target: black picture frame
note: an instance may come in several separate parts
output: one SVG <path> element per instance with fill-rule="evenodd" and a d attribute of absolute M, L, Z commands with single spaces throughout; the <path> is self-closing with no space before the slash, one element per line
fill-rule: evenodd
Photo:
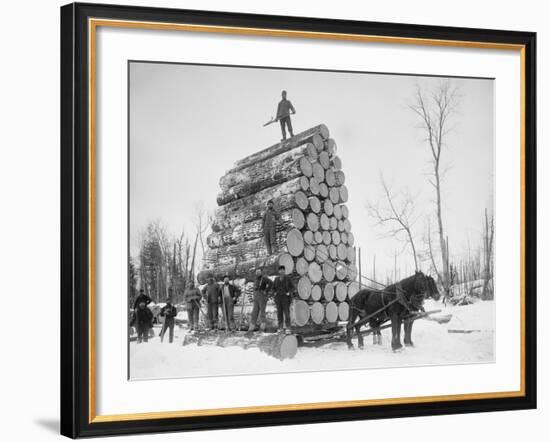
<path fill-rule="evenodd" d="M 524 32 L 340 20 L 158 8 L 74 3 L 61 7 L 61 273 L 61 434 L 72 438 L 124 434 L 229 428 L 433 415 L 536 408 L 536 113 L 536 33 Z M 88 22 L 89 18 L 96 18 L 167 23 L 178 23 L 263 29 L 277 29 L 308 32 L 384 36 L 390 37 L 520 45 L 524 46 L 524 145 L 524 251 L 525 332 L 524 353 L 524 396 L 502 397 L 417 403 L 410 403 L 310 410 L 283 411 L 211 416 L 158 418 L 96 422 L 90 419 L 90 351 L 89 285 L 90 281 L 89 201 L 90 197 L 88 140 L 90 136 L 89 127 L 88 71 L 89 67 L 89 31 Z"/>

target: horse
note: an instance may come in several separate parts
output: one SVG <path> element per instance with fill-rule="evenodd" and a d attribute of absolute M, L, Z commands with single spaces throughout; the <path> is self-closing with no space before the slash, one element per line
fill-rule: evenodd
<path fill-rule="evenodd" d="M 352 338 L 352 331 L 355 327 L 358 337 L 358 347 L 363 349 L 363 337 L 360 332 L 361 325 L 361 319 L 376 313 L 368 322 L 373 332 L 373 343 L 381 345 L 381 334 L 379 328 L 381 324 L 391 319 L 392 337 L 391 345 L 394 352 L 401 349 L 401 323 L 410 315 L 424 310 L 422 305 L 426 296 L 437 300 L 441 297 L 433 278 L 417 270 L 414 275 L 386 287 L 382 290 L 368 289 L 361 289 L 350 301 L 350 315 L 348 320 L 346 337 L 348 348 L 353 349 Z M 404 329 L 404 342 L 406 346 L 414 346 L 411 337 L 413 320 L 405 320 Z M 359 317 L 358 325 L 354 324 Z"/>

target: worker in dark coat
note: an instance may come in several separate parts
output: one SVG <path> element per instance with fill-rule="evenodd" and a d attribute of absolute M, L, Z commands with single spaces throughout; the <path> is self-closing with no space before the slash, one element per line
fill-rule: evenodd
<path fill-rule="evenodd" d="M 218 329 L 218 312 L 219 304 L 221 300 L 221 291 L 219 285 L 215 281 L 213 277 L 210 277 L 207 285 L 203 288 L 202 293 L 206 301 L 207 305 L 207 313 L 209 325 L 209 329 Z"/>
<path fill-rule="evenodd" d="M 253 308 L 249 328 L 249 332 L 255 331 L 258 318 L 260 322 L 260 330 L 265 332 L 266 324 L 266 306 L 269 292 L 271 291 L 272 283 L 268 277 L 264 275 L 262 269 L 256 269 L 256 278 L 254 282 L 254 289 Z"/>
<path fill-rule="evenodd" d="M 290 115 L 296 113 L 295 109 L 291 102 L 287 98 L 287 93 L 284 89 L 281 94 L 283 99 L 278 103 L 276 118 L 280 123 L 282 134 L 282 141 L 286 140 L 286 133 L 285 126 L 287 127 L 291 137 L 294 137 L 293 130 Z"/>
<path fill-rule="evenodd" d="M 222 308 L 224 320 L 226 328 L 230 330 L 234 330 L 235 326 L 234 317 L 234 307 L 240 294 L 240 289 L 234 285 L 229 282 L 229 276 L 224 274 L 224 280 L 223 284 L 221 288 L 222 302 Z"/>
<path fill-rule="evenodd" d="M 171 298 L 168 298 L 165 306 L 160 310 L 160 316 L 164 318 L 164 322 L 160 334 L 161 342 L 163 342 L 164 335 L 168 329 L 169 331 L 169 342 L 171 343 L 173 342 L 174 332 L 175 318 L 177 315 L 177 311 L 176 307 L 172 303 Z"/>
<path fill-rule="evenodd" d="M 288 334 L 290 331 L 290 312 L 291 296 L 294 290 L 294 285 L 290 277 L 286 275 L 284 266 L 279 266 L 279 274 L 275 279 L 273 283 L 273 290 L 275 294 L 275 302 L 277 310 L 278 326 L 278 330 L 281 331 L 284 329 Z"/>
<path fill-rule="evenodd" d="M 143 299 L 137 306 L 133 317 L 131 325 L 135 326 L 137 330 L 137 343 L 148 342 L 149 331 L 152 327 L 153 317 L 153 313 L 147 306 L 146 302 Z"/>
<path fill-rule="evenodd" d="M 135 311 L 141 302 L 144 302 L 147 307 L 152 301 L 150 297 L 145 294 L 144 288 L 140 288 L 140 293 L 136 298 L 134 302 L 134 306 L 133 307 Z"/>
<path fill-rule="evenodd" d="M 184 299 L 186 303 L 186 309 L 188 317 L 188 325 L 190 330 L 198 330 L 199 326 L 199 315 L 201 299 L 201 293 L 199 289 L 194 287 L 193 281 L 189 281 L 187 284 L 187 288 L 184 292 Z"/>
<path fill-rule="evenodd" d="M 264 240 L 268 255 L 272 255 L 276 239 L 276 231 L 277 223 L 280 218 L 278 212 L 275 211 L 273 201 L 269 200 L 267 203 L 267 209 L 263 216 L 262 223 L 262 227 L 264 235 Z"/>

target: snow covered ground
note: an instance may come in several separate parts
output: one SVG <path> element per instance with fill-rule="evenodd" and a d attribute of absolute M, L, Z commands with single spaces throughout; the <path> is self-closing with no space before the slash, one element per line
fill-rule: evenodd
<path fill-rule="evenodd" d="M 441 324 L 432 320 L 422 319 L 415 322 L 413 330 L 414 347 L 395 353 L 390 349 L 391 333 L 389 329 L 382 330 L 383 346 L 373 346 L 370 335 L 365 338 L 365 349 L 349 351 L 344 343 L 334 343 L 314 348 L 299 348 L 294 359 L 281 361 L 271 357 L 255 348 L 245 350 L 239 347 L 219 347 L 210 345 L 198 346 L 194 344 L 182 346 L 185 329 L 176 327 L 174 344 L 162 343 L 158 337 L 159 328 L 155 328 L 155 336 L 146 344 L 130 343 L 130 369 L 131 379 L 214 376 L 308 371 L 395 367 L 426 365 L 481 363 L 494 362 L 495 310 L 493 301 L 480 301 L 471 305 L 445 307 L 431 300 L 425 303 L 426 311 L 442 309 L 435 317 L 443 318 L 453 315 L 449 322 Z"/>

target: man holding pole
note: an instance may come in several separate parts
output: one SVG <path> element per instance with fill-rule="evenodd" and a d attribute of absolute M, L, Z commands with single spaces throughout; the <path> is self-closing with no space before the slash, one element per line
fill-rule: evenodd
<path fill-rule="evenodd" d="M 296 113 L 295 109 L 291 102 L 287 98 L 287 93 L 284 89 L 281 94 L 283 99 L 278 103 L 276 118 L 280 123 L 282 134 L 283 137 L 281 141 L 286 140 L 286 135 L 285 126 L 287 127 L 290 134 L 290 137 L 294 137 L 290 114 L 294 114 Z"/>
<path fill-rule="evenodd" d="M 207 306 L 207 311 L 209 326 L 210 329 L 218 329 L 218 312 L 219 304 L 221 296 L 221 291 L 219 285 L 215 281 L 213 276 L 210 276 L 208 280 L 208 284 L 203 288 L 202 293 L 206 300 Z"/>
<path fill-rule="evenodd" d="M 270 279 L 263 274 L 262 270 L 258 268 L 256 271 L 256 278 L 254 282 L 254 292 L 253 307 L 249 329 L 248 331 L 251 332 L 256 330 L 256 326 L 259 316 L 260 324 L 260 331 L 265 331 L 266 325 L 266 306 L 269 292 L 271 289 L 272 283 Z"/>
<path fill-rule="evenodd" d="M 224 282 L 221 289 L 222 293 L 222 307 L 223 313 L 226 329 L 225 331 L 234 330 L 235 326 L 234 319 L 234 306 L 240 294 L 239 290 L 234 284 L 230 284 L 228 275 L 224 275 Z"/>
<path fill-rule="evenodd" d="M 176 307 L 172 304 L 172 300 L 171 296 L 166 300 L 166 305 L 162 308 L 160 312 L 160 316 L 164 318 L 164 322 L 160 334 L 161 343 L 167 330 L 169 331 L 169 343 L 173 343 L 174 333 L 175 318 L 177 315 L 177 311 Z"/>
<path fill-rule="evenodd" d="M 187 283 L 187 287 L 184 293 L 184 299 L 186 303 L 186 309 L 188 317 L 188 326 L 191 331 L 198 330 L 199 326 L 199 315 L 201 298 L 201 294 L 198 288 L 195 288 L 192 280 Z"/>
<path fill-rule="evenodd" d="M 279 332 L 285 329 L 286 333 L 290 333 L 290 313 L 291 295 L 294 290 L 294 285 L 288 275 L 286 275 L 285 266 L 279 266 L 278 270 L 279 274 L 275 279 L 273 283 L 273 290 L 275 293 L 275 303 L 277 308 L 278 328 Z"/>

